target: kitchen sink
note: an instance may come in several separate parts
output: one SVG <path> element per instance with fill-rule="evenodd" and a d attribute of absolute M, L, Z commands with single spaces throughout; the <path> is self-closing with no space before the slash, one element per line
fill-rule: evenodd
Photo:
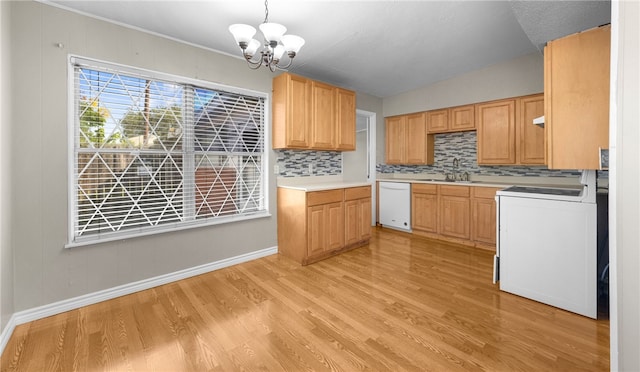
<path fill-rule="evenodd" d="M 464 181 L 458 180 L 454 181 L 450 180 L 438 179 L 429 178 L 426 178 L 422 179 L 416 179 L 416 181 L 433 182 L 438 182 L 455 183 L 466 184 L 477 183 L 481 181 Z"/>

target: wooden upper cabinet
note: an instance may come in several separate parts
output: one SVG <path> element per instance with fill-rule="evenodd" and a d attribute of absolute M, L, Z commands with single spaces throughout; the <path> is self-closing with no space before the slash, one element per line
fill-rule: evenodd
<path fill-rule="evenodd" d="M 337 112 L 337 126 L 336 130 L 337 138 L 337 149 L 348 151 L 356 149 L 356 92 L 340 88 L 336 88 Z"/>
<path fill-rule="evenodd" d="M 516 101 L 512 99 L 479 104 L 476 105 L 477 134 L 477 142 L 478 164 L 483 165 L 512 164 L 516 164 L 516 145 L 515 141 L 516 137 L 515 115 Z"/>
<path fill-rule="evenodd" d="M 272 145 L 274 149 L 289 148 L 308 148 L 310 144 L 309 135 L 310 135 L 311 91 L 311 84 L 310 80 L 299 76 L 288 74 L 281 74 L 273 79 L 272 113 L 273 117 L 273 131 Z"/>
<path fill-rule="evenodd" d="M 390 117 L 385 119 L 385 144 L 386 164 L 404 164 L 406 161 L 406 116 L 397 116 L 395 117 Z"/>
<path fill-rule="evenodd" d="M 475 114 L 475 105 L 467 105 L 463 106 L 456 107 L 449 109 L 449 126 L 451 131 L 467 131 L 476 129 Z"/>
<path fill-rule="evenodd" d="M 547 164 L 550 169 L 599 169 L 599 148 L 608 148 L 609 144 L 610 39 L 611 26 L 607 25 L 548 42 L 544 52 L 544 60 L 545 132 L 547 144 Z"/>
<path fill-rule="evenodd" d="M 449 128 L 448 116 L 449 110 L 447 109 L 440 109 L 439 110 L 427 111 L 427 116 L 428 133 L 438 133 L 447 132 Z"/>
<path fill-rule="evenodd" d="M 411 114 L 406 116 L 406 164 L 426 164 L 433 163 L 433 138 L 428 139 L 426 123 L 426 117 L 425 113 L 418 113 L 416 114 Z"/>
<path fill-rule="evenodd" d="M 331 149 L 335 148 L 336 116 L 336 99 L 335 88 L 330 85 L 312 80 L 311 87 L 311 98 L 312 102 L 311 113 L 311 149 Z"/>
<path fill-rule="evenodd" d="M 517 149 L 519 164 L 538 165 L 545 165 L 544 128 L 538 125 L 533 125 L 533 119 L 544 115 L 544 94 L 525 97 L 518 99 L 518 107 L 519 115 Z"/>
<path fill-rule="evenodd" d="M 284 72 L 273 79 L 272 109 L 273 113 L 272 128 L 272 144 L 274 149 L 286 149 L 286 148 L 342 151 L 355 149 L 355 92 Z"/>
<path fill-rule="evenodd" d="M 427 125 L 429 133 L 437 133 L 454 132 L 475 130 L 476 126 L 475 119 L 475 105 L 467 105 L 430 111 L 427 112 Z"/>
<path fill-rule="evenodd" d="M 385 130 L 386 160 L 387 164 L 433 164 L 434 158 L 434 140 L 433 135 L 428 135 L 426 125 L 426 117 L 424 112 L 420 113 L 385 118 Z"/>
<path fill-rule="evenodd" d="M 483 165 L 545 165 L 544 150 L 545 146 L 544 129 L 533 124 L 533 119 L 543 115 L 544 103 L 544 98 L 543 94 L 538 94 L 484 103 L 476 104 L 478 153 L 478 164 Z"/>

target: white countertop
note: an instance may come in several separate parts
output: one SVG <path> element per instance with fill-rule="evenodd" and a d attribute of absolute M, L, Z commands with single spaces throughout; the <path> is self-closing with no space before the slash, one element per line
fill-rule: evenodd
<path fill-rule="evenodd" d="M 318 183 L 314 184 L 294 185 L 278 185 L 278 187 L 300 190 L 309 192 L 310 191 L 319 191 L 335 189 L 355 187 L 366 186 L 372 185 L 367 182 L 331 182 L 329 183 Z"/>
<path fill-rule="evenodd" d="M 341 176 L 316 176 L 314 177 L 284 177 L 278 178 L 278 187 L 306 191 L 319 191 L 343 188 L 366 186 L 372 185 L 367 180 L 361 181 L 343 180 Z"/>
<path fill-rule="evenodd" d="M 377 182 L 396 182 L 452 185 L 481 187 L 487 187 L 506 188 L 512 186 L 528 186 L 562 188 L 581 188 L 578 177 L 573 178 L 547 177 L 534 177 L 480 176 L 473 177 L 471 182 L 451 182 L 443 180 L 441 175 L 415 174 L 378 174 Z M 367 186 L 372 184 L 365 180 L 361 181 L 345 180 L 340 176 L 313 176 L 311 177 L 278 177 L 277 187 L 280 187 L 305 191 L 319 191 L 342 188 Z"/>
<path fill-rule="evenodd" d="M 579 181 L 579 177 L 536 177 L 514 176 L 486 176 L 472 175 L 470 182 L 457 181 L 455 182 L 445 181 L 443 175 L 423 174 L 406 174 L 396 173 L 394 174 L 378 174 L 377 181 L 382 182 L 401 182 L 420 183 L 441 184 L 467 186 L 506 188 L 512 186 L 531 186 L 542 187 L 565 188 L 581 188 Z"/>

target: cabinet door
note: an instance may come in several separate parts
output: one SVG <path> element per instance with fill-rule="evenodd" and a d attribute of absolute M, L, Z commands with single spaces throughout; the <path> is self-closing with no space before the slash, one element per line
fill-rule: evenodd
<path fill-rule="evenodd" d="M 476 105 L 477 132 L 478 150 L 478 164 L 516 164 L 515 125 L 515 100 L 505 100 Z"/>
<path fill-rule="evenodd" d="M 411 206 L 412 210 L 412 229 L 425 231 L 435 233 L 437 232 L 438 210 L 437 194 L 415 193 L 412 193 L 412 202 Z"/>
<path fill-rule="evenodd" d="M 406 164 L 427 164 L 427 147 L 426 138 L 427 134 L 426 121 L 426 115 L 421 113 L 406 115 Z"/>
<path fill-rule="evenodd" d="M 440 234 L 444 235 L 468 240 L 470 237 L 470 201 L 468 197 L 440 196 Z"/>
<path fill-rule="evenodd" d="M 355 106 L 356 100 L 355 92 L 339 88 L 336 90 L 337 110 L 337 129 L 336 127 L 337 139 L 336 148 L 340 150 L 355 150 L 356 146 L 356 110 Z"/>
<path fill-rule="evenodd" d="M 429 111 L 426 113 L 427 121 L 428 133 L 438 133 L 447 132 L 449 128 L 448 125 L 448 109 L 441 109 L 437 110 Z"/>
<path fill-rule="evenodd" d="M 473 130 L 476 128 L 475 117 L 475 105 L 467 105 L 463 106 L 455 107 L 450 109 L 449 118 L 449 129 L 452 131 L 460 131 Z"/>
<path fill-rule="evenodd" d="M 328 229 L 324 232 L 328 238 L 326 250 L 328 251 L 342 248 L 345 244 L 345 225 L 343 201 L 325 205 L 325 208 L 327 221 L 326 225 Z"/>
<path fill-rule="evenodd" d="M 298 76 L 285 73 L 273 79 L 273 93 L 272 101 L 273 117 L 272 115 L 273 140 L 272 138 L 273 148 L 308 148 L 310 143 L 309 139 L 310 131 L 310 109 L 311 105 L 310 90 L 311 83 L 308 79 Z"/>
<path fill-rule="evenodd" d="M 547 145 L 547 164 L 550 169 L 599 169 L 599 148 L 608 148 L 609 144 L 610 38 L 611 25 L 607 25 L 571 35 L 548 43 L 544 51 L 544 68 L 545 126 Z"/>
<path fill-rule="evenodd" d="M 519 163 L 522 164 L 545 165 L 545 159 L 544 134 L 544 128 L 537 125 L 532 124 L 534 118 L 544 115 L 544 96 L 541 94 L 539 95 L 523 98 L 518 100 L 519 104 L 519 120 L 518 135 L 519 139 L 518 143 Z"/>
<path fill-rule="evenodd" d="M 394 117 L 386 118 L 385 123 L 385 142 L 386 164 L 403 164 L 406 160 L 405 154 L 406 146 L 406 116 L 398 116 Z"/>
<path fill-rule="evenodd" d="M 342 201 L 333 203 L 318 205 L 307 207 L 307 222 L 308 233 L 307 256 L 312 257 L 336 249 L 342 248 L 345 242 L 344 211 Z"/>
<path fill-rule="evenodd" d="M 318 149 L 330 150 L 335 148 L 335 121 L 336 115 L 335 104 L 336 96 L 334 87 L 330 85 L 314 81 L 312 81 L 311 88 L 311 98 L 312 102 L 311 113 L 311 148 Z"/>
<path fill-rule="evenodd" d="M 358 200 L 359 216 L 359 235 L 360 235 L 359 239 L 361 241 L 370 239 L 371 235 L 372 209 L 371 198 L 366 198 Z"/>
<path fill-rule="evenodd" d="M 495 199 L 474 198 L 472 201 L 472 210 L 473 220 L 472 239 L 475 241 L 492 245 L 496 245 L 496 206 Z"/>
<path fill-rule="evenodd" d="M 345 244 L 348 245 L 354 244 L 358 242 L 360 237 L 359 228 L 359 205 L 358 200 L 350 200 L 344 202 L 345 218 Z"/>
<path fill-rule="evenodd" d="M 315 206 L 307 207 L 307 232 L 308 236 L 307 240 L 307 258 L 321 254 L 328 249 L 328 237 L 327 233 L 329 229 L 328 225 L 328 220 L 325 205 L 317 205 Z"/>
<path fill-rule="evenodd" d="M 371 199 L 369 198 L 345 201 L 344 205 L 345 215 L 345 245 L 350 245 L 369 239 L 371 235 Z"/>

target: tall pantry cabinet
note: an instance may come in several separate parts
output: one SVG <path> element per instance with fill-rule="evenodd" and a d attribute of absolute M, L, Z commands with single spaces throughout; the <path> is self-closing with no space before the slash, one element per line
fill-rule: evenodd
<path fill-rule="evenodd" d="M 582 32 L 549 42 L 544 50 L 544 62 L 545 130 L 547 149 L 547 164 L 550 169 L 600 169 L 600 149 L 606 149 L 609 145 L 609 98 L 610 48 L 611 26 L 607 25 Z"/>

